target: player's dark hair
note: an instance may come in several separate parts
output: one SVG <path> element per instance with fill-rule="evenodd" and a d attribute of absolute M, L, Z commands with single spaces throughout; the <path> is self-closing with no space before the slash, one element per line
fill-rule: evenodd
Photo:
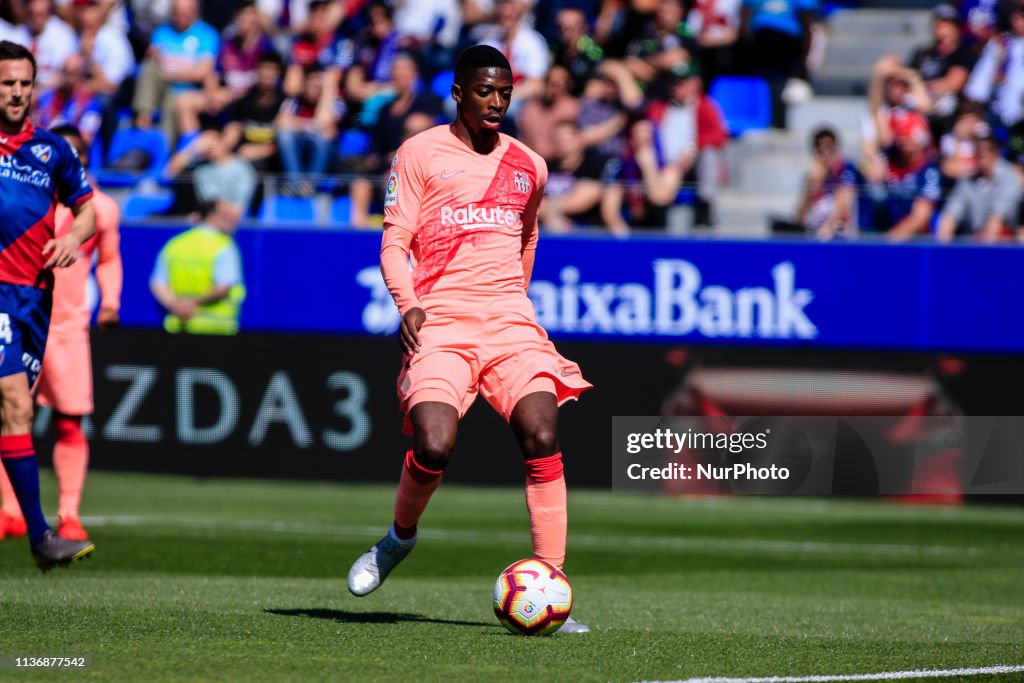
<path fill-rule="evenodd" d="M 465 49 L 458 57 L 455 66 L 455 82 L 461 86 L 474 76 L 478 69 L 489 68 L 497 68 L 513 72 L 508 59 L 497 49 L 488 45 L 475 45 Z"/>
<path fill-rule="evenodd" d="M 89 158 L 89 150 L 84 137 L 78 127 L 72 124 L 60 124 L 49 129 L 50 132 L 63 138 L 69 142 L 69 146 L 74 150 L 79 157 L 82 164 L 87 165 Z"/>
<path fill-rule="evenodd" d="M 50 132 L 61 137 L 74 137 L 84 141 L 84 137 L 78 127 L 72 124 L 62 124 L 50 128 Z"/>
<path fill-rule="evenodd" d="M 31 62 L 32 68 L 33 80 L 35 80 L 37 69 L 37 65 L 34 55 L 26 47 L 8 40 L 4 40 L 0 42 L 0 61 L 8 61 L 25 59 Z"/>

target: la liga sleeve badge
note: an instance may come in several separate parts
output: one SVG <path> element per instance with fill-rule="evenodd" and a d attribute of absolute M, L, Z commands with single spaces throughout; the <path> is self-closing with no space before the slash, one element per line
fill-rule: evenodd
<path fill-rule="evenodd" d="M 386 192 L 384 200 L 384 207 L 393 206 L 397 203 L 398 183 L 398 175 L 393 169 L 388 178 L 386 186 Z"/>

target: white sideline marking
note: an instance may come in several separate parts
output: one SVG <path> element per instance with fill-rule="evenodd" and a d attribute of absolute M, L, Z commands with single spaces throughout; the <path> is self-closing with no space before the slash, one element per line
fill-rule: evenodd
<path fill-rule="evenodd" d="M 687 538 L 658 536 L 606 536 L 574 534 L 570 538 L 570 545 L 594 547 L 617 547 L 677 549 L 708 549 L 771 552 L 794 552 L 816 554 L 836 553 L 905 556 L 938 556 L 959 557 L 983 555 L 986 549 L 945 546 L 782 541 L 743 539 Z M 317 524 L 267 521 L 154 516 L 84 516 L 81 521 L 87 526 L 148 526 L 159 525 L 180 527 L 287 533 L 305 533 L 375 539 L 386 531 L 386 524 L 371 526 Z M 419 531 L 421 538 L 477 542 L 529 543 L 529 535 L 525 533 L 424 529 Z M 1001 556 L 1024 554 L 1004 549 L 998 551 Z"/>
<path fill-rule="evenodd" d="M 940 678 L 962 676 L 992 675 L 1006 673 L 1024 672 L 1024 665 L 1000 666 L 938 670 L 917 670 L 859 674 L 837 675 L 781 676 L 754 678 L 712 677 L 687 679 L 683 681 L 663 682 L 643 682 L 646 683 L 828 683 L 848 681 L 879 681 L 909 679 Z"/>

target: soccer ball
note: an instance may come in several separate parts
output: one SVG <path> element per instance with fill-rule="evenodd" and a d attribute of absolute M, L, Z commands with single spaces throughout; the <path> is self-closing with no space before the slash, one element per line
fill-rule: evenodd
<path fill-rule="evenodd" d="M 549 563 L 538 559 L 525 559 L 512 564 L 500 573 L 495 585 L 493 595 L 493 609 L 498 620 L 513 633 L 525 635 L 547 635 L 557 631 L 569 617 L 573 602 L 572 588 L 566 575 Z"/>

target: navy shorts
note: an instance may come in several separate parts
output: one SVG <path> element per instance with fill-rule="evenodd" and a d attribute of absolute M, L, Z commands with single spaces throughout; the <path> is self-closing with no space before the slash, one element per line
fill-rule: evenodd
<path fill-rule="evenodd" d="M 0 378 L 23 372 L 27 374 L 29 386 L 33 386 L 40 372 L 49 329 L 52 300 L 51 292 L 29 286 L 0 283 Z"/>

